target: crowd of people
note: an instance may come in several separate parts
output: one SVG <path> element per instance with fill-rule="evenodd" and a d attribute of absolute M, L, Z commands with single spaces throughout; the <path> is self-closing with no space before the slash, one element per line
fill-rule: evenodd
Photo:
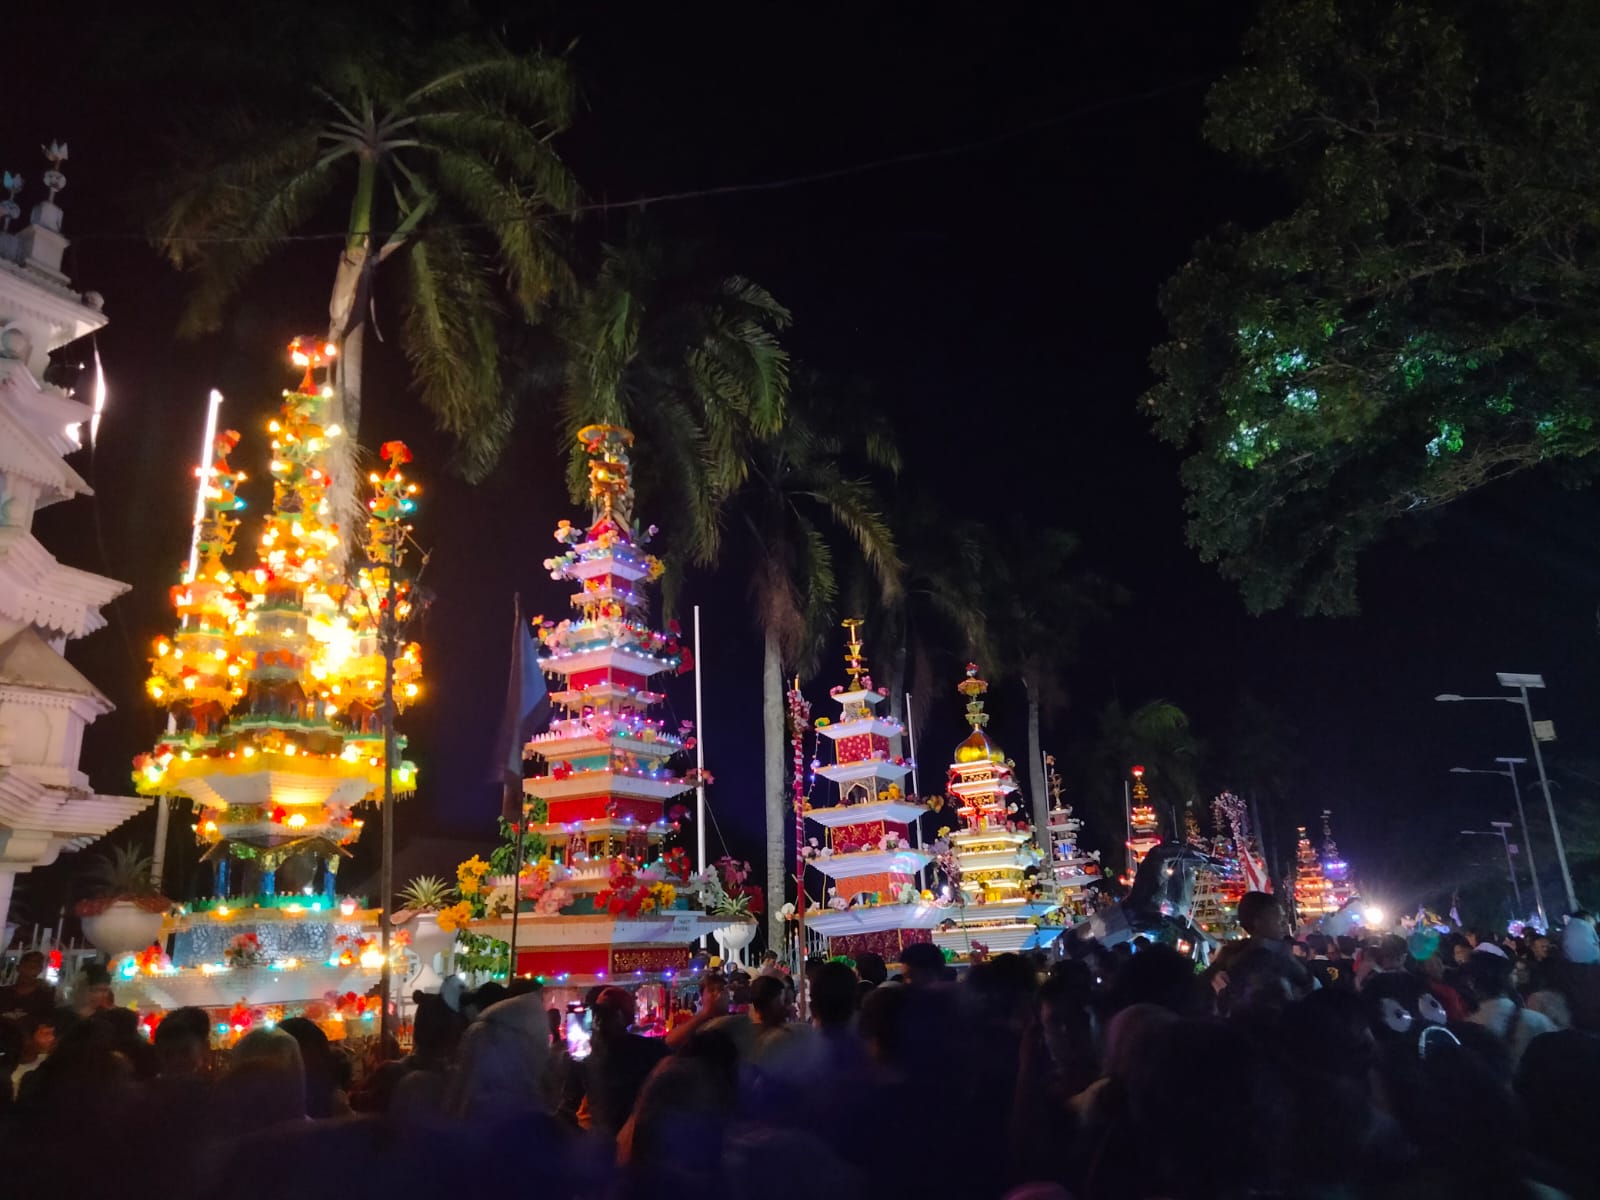
<path fill-rule="evenodd" d="M 212 1197 L 227 1200 L 475 1193 L 564 1198 L 755 1196 L 767 1200 L 892 1196 L 1080 1200 L 1237 1197 L 1531 1197 L 1600 1195 L 1600 1142 L 1586 1126 L 1600 1082 L 1600 948 L 1592 916 L 1575 913 L 1558 933 L 1515 938 L 1433 930 L 1355 938 L 1290 937 L 1277 901 L 1253 892 L 1238 907 L 1247 938 L 1227 944 L 1205 970 L 1167 945 L 1138 939 L 1109 948 L 1072 938 L 1057 958 L 1002 954 L 955 973 L 932 945 L 910 946 L 892 968 L 876 955 L 807 962 L 801 987 L 770 963 L 758 973 L 708 971 L 699 978 L 696 1010 L 660 1038 L 633 1033 L 635 997 L 619 986 L 590 991 L 590 1053 L 575 1059 L 563 1030 L 568 1015 L 529 980 L 452 996 L 418 995 L 409 1054 L 357 1063 L 303 1018 L 249 1031 L 228 1052 L 212 1052 L 208 1017 L 198 1009 L 170 1012 L 147 1042 L 128 1009 L 59 1010 L 30 962 L 14 987 L 0 990 L 0 1084 L 0 1171 L 9 1195 Z"/>

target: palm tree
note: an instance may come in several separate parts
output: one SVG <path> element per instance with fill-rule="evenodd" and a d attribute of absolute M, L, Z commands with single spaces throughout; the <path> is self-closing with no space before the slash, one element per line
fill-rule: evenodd
<path fill-rule="evenodd" d="M 233 116 L 222 146 L 179 174 L 152 235 L 173 264 L 197 275 L 181 331 L 194 334 L 217 328 L 227 305 L 262 263 L 338 206 L 348 213 L 332 275 L 327 338 L 338 350 L 333 418 L 345 428 L 351 455 L 360 430 L 365 334 L 374 323 L 377 281 L 405 265 L 399 338 L 422 401 L 443 429 L 457 439 L 463 471 L 478 478 L 493 465 L 511 429 L 495 326 L 504 299 L 523 320 L 534 321 L 569 278 L 553 218 L 576 204 L 579 191 L 551 143 L 571 119 L 574 86 L 566 62 L 538 54 L 515 55 L 476 38 L 454 38 L 403 54 L 391 42 L 363 57 L 313 60 L 309 79 L 289 82 L 275 117 Z M 354 502 L 354 474 L 346 468 L 335 481 L 343 507 Z"/>
<path fill-rule="evenodd" d="M 1193 734 L 1187 713 L 1167 700 L 1152 700 L 1130 711 L 1115 699 L 1102 710 L 1095 739 L 1083 760 L 1089 772 L 1083 790 L 1095 817 L 1094 826 L 1106 839 L 1105 846 L 1120 845 L 1125 824 L 1123 785 L 1133 765 L 1142 765 L 1153 796 L 1178 810 L 1199 793 L 1197 770 L 1203 746 Z"/>
<path fill-rule="evenodd" d="M 1099 575 L 1075 566 L 1079 539 L 1067 530 L 1014 527 L 1003 538 L 986 542 L 989 561 L 982 576 L 986 594 L 984 603 L 996 656 L 993 670 L 997 678 L 1013 677 L 1024 683 L 1028 707 L 1028 774 L 1035 830 L 1042 840 L 1048 819 L 1049 799 L 1041 742 L 1041 716 L 1061 710 L 1067 698 L 1061 675 L 1076 658 L 1083 630 L 1125 597 L 1122 590 Z"/>
<path fill-rule="evenodd" d="M 671 256 L 659 245 L 633 238 L 621 246 L 603 246 L 599 270 L 560 325 L 568 356 L 561 408 L 569 436 L 587 424 L 608 423 L 631 426 L 650 451 L 641 460 L 638 475 L 642 492 L 663 495 L 668 503 L 651 507 L 682 515 L 682 538 L 671 558 L 707 566 L 714 561 L 721 544 L 723 505 L 749 477 L 750 443 L 776 434 L 784 422 L 789 396 L 789 359 L 777 336 L 789 323 L 789 312 L 761 286 L 738 275 L 708 277 L 685 255 Z M 575 501 L 587 494 L 587 459 L 570 436 L 569 482 Z"/>
<path fill-rule="evenodd" d="M 731 499 L 731 513 L 750 572 L 749 584 L 763 638 L 763 707 L 764 787 L 767 834 L 767 902 L 769 946 L 781 945 L 781 913 L 789 870 L 784 837 L 789 806 L 786 784 L 785 678 L 788 673 L 811 674 L 822 639 L 832 628 L 840 585 L 839 555 L 856 555 L 868 568 L 886 602 L 895 603 L 901 591 L 902 564 L 876 488 L 867 478 L 847 474 L 844 438 L 820 430 L 843 427 L 844 422 L 828 420 L 817 405 L 792 409 L 781 431 L 754 445 L 747 481 Z M 899 458 L 890 442 L 871 431 L 851 436 L 851 445 L 863 448 L 869 465 L 897 471 Z"/>

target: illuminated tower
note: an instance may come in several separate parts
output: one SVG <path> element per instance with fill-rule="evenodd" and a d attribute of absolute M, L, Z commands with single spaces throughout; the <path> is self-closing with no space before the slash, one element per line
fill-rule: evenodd
<path fill-rule="evenodd" d="M 1327 896 L 1331 911 L 1338 911 L 1359 893 L 1352 876 L 1349 864 L 1341 857 L 1331 831 L 1331 810 L 1324 810 L 1322 817 L 1323 837 L 1320 860 L 1323 873 L 1328 883 Z"/>
<path fill-rule="evenodd" d="M 838 719 L 817 718 L 816 731 L 833 742 L 834 759 L 816 768 L 837 790 L 837 796 L 829 806 L 807 809 L 805 818 L 823 829 L 819 845 L 805 847 L 808 864 L 829 883 L 825 906 L 806 917 L 806 930 L 827 938 L 829 953 L 850 955 L 871 951 L 895 962 L 906 945 L 930 940 L 930 930 L 942 917 L 937 907 L 921 900 L 920 876 L 933 857 L 914 843 L 923 806 L 903 793 L 902 785 L 913 764 L 902 753 L 903 724 L 878 710 L 886 701 L 885 691 L 874 691 L 865 666 L 859 619 L 844 621 L 848 634 L 846 661 L 847 684 L 833 689 L 830 697 L 841 707 Z"/>
<path fill-rule="evenodd" d="M 1129 868 L 1121 883 L 1130 888 L 1138 868 L 1145 858 L 1162 840 L 1159 833 L 1159 822 L 1154 808 L 1150 802 L 1149 790 L 1144 781 L 1145 769 L 1141 766 L 1134 766 L 1131 770 L 1133 781 L 1127 846 L 1129 853 Z"/>
<path fill-rule="evenodd" d="M 934 936 L 937 944 L 963 958 L 986 952 L 994 954 L 1045 947 L 1061 934 L 1062 926 L 1049 922 L 1061 905 L 1053 898 L 1053 879 L 1040 877 L 1041 854 L 1030 833 L 1017 829 L 1018 787 L 1011 763 L 985 732 L 989 719 L 983 699 L 989 685 L 978 676 L 978 666 L 970 663 L 958 690 L 967 698 L 966 715 L 972 732 L 957 748 L 946 782 L 965 827 L 948 835 L 959 876 L 959 894 L 951 898 L 956 905 Z"/>
<path fill-rule="evenodd" d="M 1299 923 L 1312 922 L 1333 911 L 1330 885 L 1304 826 L 1297 828 L 1297 864 L 1293 888 L 1295 907 Z"/>
<path fill-rule="evenodd" d="M 407 531 L 415 490 L 398 468 L 410 456 L 399 442 L 385 444 L 386 472 L 374 473 L 363 568 L 347 571 L 341 533 L 331 517 L 326 462 L 340 431 L 323 423 L 329 394 L 314 373 L 326 364 L 326 348 L 296 339 L 290 353 L 305 375 L 271 424 L 272 508 L 265 516 L 252 569 L 229 570 L 244 475 L 227 465 L 239 435 L 220 435 L 204 483 L 196 565 L 171 592 L 178 628 L 156 641 L 147 690 L 170 714 L 169 730 L 135 764 L 135 783 L 143 794 L 189 798 L 196 812 L 194 829 L 213 873 L 212 898 L 193 903 L 177 922 L 174 964 L 221 969 L 233 940 L 250 934 L 259 948 L 247 967 L 275 970 L 349 967 L 338 940 L 360 939 L 361 926 L 353 905 L 337 898 L 337 870 L 363 826 L 352 810 L 383 795 L 382 656 L 378 643 L 380 612 L 390 600 L 386 571 Z M 401 646 L 395 666 L 397 709 L 420 691 L 420 654 L 415 644 Z M 415 767 L 401 760 L 392 767 L 396 795 L 415 789 Z M 230 999 L 265 994 L 242 977 L 220 985 Z M 392 597 L 402 621 L 411 602 L 408 588 L 397 583 Z M 269 994 L 310 987 L 315 997 L 325 990 L 303 981 L 265 989 Z M 162 984 L 179 1002 L 200 1003 L 174 982 Z"/>
<path fill-rule="evenodd" d="M 591 519 L 586 529 L 561 520 L 554 534 L 564 553 L 545 562 L 553 578 L 577 585 L 571 603 L 576 615 L 556 623 L 541 623 L 542 669 L 552 679 L 551 700 L 561 713 L 524 748 L 537 773 L 523 782 L 539 854 L 528 875 L 538 883 L 520 887 L 515 974 L 537 976 L 575 988 L 612 978 L 622 982 L 671 976 L 689 966 L 691 942 L 726 924 L 691 905 L 686 855 L 663 855 L 662 841 L 671 831 L 665 805 L 695 786 L 669 762 L 688 747 L 684 736 L 653 712 L 666 698 L 652 687 L 657 676 L 690 669 L 677 634 L 652 628 L 645 586 L 661 577 L 662 563 L 646 550 L 656 528 L 634 526 L 629 430 L 596 424 L 577 434 L 590 457 Z M 505 914 L 473 923 L 476 932 L 509 942 L 511 916 Z"/>
<path fill-rule="evenodd" d="M 1087 916 L 1091 885 L 1100 881 L 1099 851 L 1085 852 L 1079 844 L 1082 822 L 1074 815 L 1072 807 L 1063 802 L 1060 774 L 1056 771 L 1054 756 L 1047 756 L 1045 760 L 1051 797 L 1047 827 L 1050 844 L 1050 868 L 1065 914 L 1077 919 Z"/>

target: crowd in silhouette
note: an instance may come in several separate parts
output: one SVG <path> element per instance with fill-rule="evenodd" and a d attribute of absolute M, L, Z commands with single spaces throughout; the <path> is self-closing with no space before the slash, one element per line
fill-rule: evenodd
<path fill-rule="evenodd" d="M 131 1013 L 98 994 L 82 1012 L 56 1008 L 34 969 L 0 995 L 1 1062 L 14 1087 L 0 1089 L 0 1174 L 6 1195 L 328 1200 L 373 1196 L 487 1195 L 624 1200 L 634 1197 L 847 1200 L 877 1196 L 1103 1200 L 1233 1197 L 1531 1197 L 1600 1195 L 1600 1141 L 1591 1128 L 1600 1079 L 1600 949 L 1592 917 L 1576 913 L 1552 936 L 1492 937 L 1464 931 L 1292 940 L 1273 898 L 1251 893 L 1239 908 L 1250 937 L 1227 945 L 1206 970 L 1161 943 L 1101 945 L 1069 938 L 1062 956 L 999 955 L 955 974 L 931 945 L 909 948 L 892 970 L 875 955 L 807 963 L 800 1021 L 794 981 L 776 967 L 703 975 L 694 1012 L 660 1038 L 633 1033 L 634 997 L 619 987 L 590 992 L 591 1052 L 575 1060 L 563 1031 L 566 1018 L 531 981 L 486 986 L 455 1001 L 419 995 L 409 1054 L 358 1060 L 303 1018 L 249 1031 L 228 1051 L 213 1051 L 209 1018 L 194 1008 L 169 1013 L 147 1041 Z"/>

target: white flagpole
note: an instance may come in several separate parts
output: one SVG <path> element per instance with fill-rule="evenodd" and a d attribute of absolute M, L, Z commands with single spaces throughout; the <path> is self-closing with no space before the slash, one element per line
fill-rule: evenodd
<path fill-rule="evenodd" d="M 198 571 L 198 543 L 205 512 L 205 494 L 210 482 L 209 474 L 216 435 L 218 411 L 223 399 L 222 393 L 214 388 L 210 390 L 207 417 L 197 473 L 198 481 L 189 558 L 185 581 L 192 582 Z"/>
<path fill-rule="evenodd" d="M 697 772 L 696 807 L 697 870 L 702 872 L 707 869 L 706 793 L 704 784 L 705 748 L 705 734 L 702 698 L 702 681 L 704 669 L 704 661 L 701 655 L 700 622 L 700 607 L 695 605 L 693 611 L 694 658 L 696 761 Z"/>
<path fill-rule="evenodd" d="M 214 387 L 209 394 L 206 424 L 197 469 L 197 489 L 188 563 L 184 577 L 185 583 L 192 583 L 197 575 L 200 531 L 204 520 L 206 492 L 211 482 L 210 475 L 219 409 L 224 396 Z M 170 821 L 170 801 L 164 796 L 156 800 L 156 826 L 151 866 L 151 882 L 159 890 L 163 884 L 164 864 Z M 99 368 L 97 351 L 97 371 L 99 375 L 95 421 L 98 422 L 105 392 L 103 372 Z M 168 734 L 176 733 L 176 718 L 169 713 Z"/>
<path fill-rule="evenodd" d="M 908 742 L 908 748 L 912 762 L 911 779 L 911 796 L 920 796 L 920 790 L 918 780 L 915 736 L 912 717 L 912 695 L 908 690 L 905 694 L 905 723 Z"/>

